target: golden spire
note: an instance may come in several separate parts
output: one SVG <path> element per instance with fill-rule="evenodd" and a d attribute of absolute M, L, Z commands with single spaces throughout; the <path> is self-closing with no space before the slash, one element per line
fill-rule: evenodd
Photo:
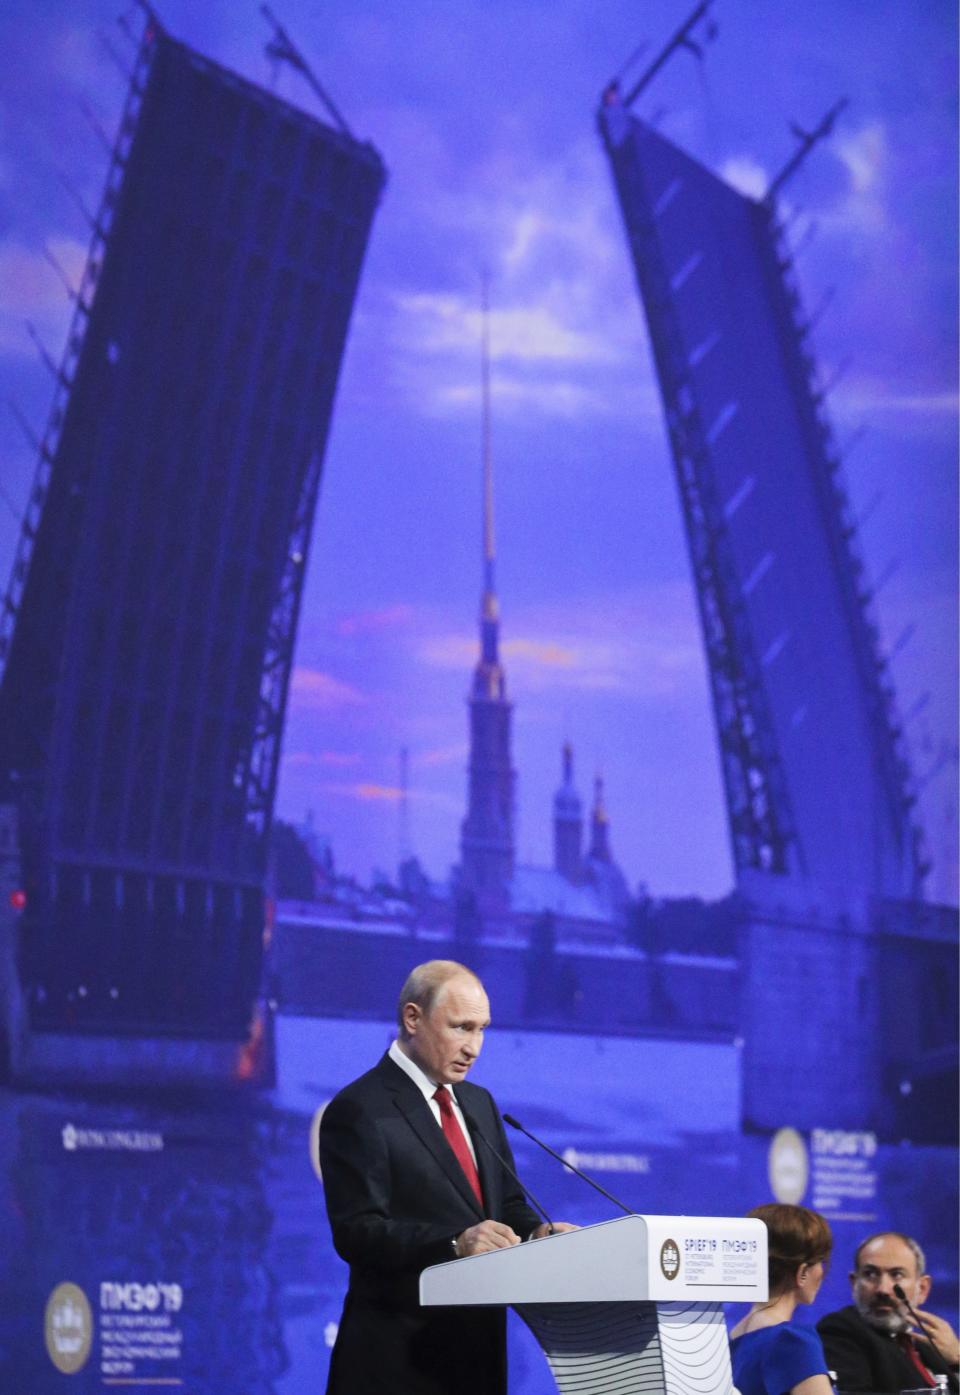
<path fill-rule="evenodd" d="M 498 655 L 499 605 L 495 588 L 494 571 L 495 555 L 491 434 L 490 338 L 489 333 L 489 273 L 484 268 L 481 281 L 482 334 L 481 343 L 483 521 L 482 526 L 483 560 L 483 586 L 480 612 L 481 654 L 474 678 L 475 695 L 502 700 L 505 696 L 504 676 Z"/>
<path fill-rule="evenodd" d="M 490 373 L 489 310 L 489 272 L 484 267 L 481 282 L 482 340 L 482 452 L 483 487 L 483 550 L 485 591 L 489 592 L 496 611 L 496 601 L 494 596 L 493 573 L 495 553 L 493 481 L 491 438 Z M 486 595 L 483 605 L 486 611 Z"/>

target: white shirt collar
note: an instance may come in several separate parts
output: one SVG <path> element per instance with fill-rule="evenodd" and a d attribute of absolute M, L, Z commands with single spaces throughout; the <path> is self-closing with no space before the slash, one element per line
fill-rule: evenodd
<path fill-rule="evenodd" d="M 411 1080 L 421 1092 L 438 1126 L 444 1127 L 439 1104 L 434 1098 L 438 1085 L 425 1074 L 414 1061 L 401 1050 L 398 1040 L 394 1040 L 388 1049 L 388 1056 Z M 453 1108 L 453 1113 L 459 1124 L 475 1164 L 479 1165 L 474 1144 L 459 1102 L 452 1086 L 448 1086 Z"/>
<path fill-rule="evenodd" d="M 395 1039 L 391 1044 L 388 1050 L 389 1058 L 404 1071 L 423 1094 L 426 1101 L 431 1102 L 437 1088 L 437 1083 L 430 1079 L 419 1067 L 400 1047 L 399 1041 Z"/>

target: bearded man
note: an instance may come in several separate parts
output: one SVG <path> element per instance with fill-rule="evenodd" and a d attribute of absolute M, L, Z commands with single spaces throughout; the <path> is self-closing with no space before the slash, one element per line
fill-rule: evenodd
<path fill-rule="evenodd" d="M 960 1341 L 948 1322 L 924 1308 L 932 1283 L 921 1247 L 913 1238 L 897 1232 L 884 1232 L 869 1237 L 856 1249 L 851 1277 L 853 1304 L 826 1316 L 817 1324 L 829 1368 L 836 1373 L 838 1391 L 898 1392 L 936 1386 L 936 1376 L 946 1376 L 950 1390 L 957 1393 Z M 912 1331 L 915 1324 L 908 1308 L 914 1309 L 921 1326 L 919 1333 Z M 894 1286 L 899 1286 L 907 1303 L 897 1297 Z"/>

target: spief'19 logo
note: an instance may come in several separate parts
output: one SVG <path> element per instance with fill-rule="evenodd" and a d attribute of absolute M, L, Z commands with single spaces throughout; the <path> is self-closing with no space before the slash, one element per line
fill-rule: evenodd
<path fill-rule="evenodd" d="M 667 1280 L 674 1280 L 679 1273 L 681 1260 L 679 1248 L 675 1240 L 669 1238 L 663 1241 L 660 1252 L 660 1263 L 661 1271 Z"/>
<path fill-rule="evenodd" d="M 45 1344 L 52 1363 L 62 1373 L 73 1374 L 82 1369 L 88 1359 L 92 1345 L 93 1323 L 91 1308 L 83 1290 L 74 1283 L 65 1282 L 58 1285 L 49 1296 L 45 1311 L 44 1328 Z"/>

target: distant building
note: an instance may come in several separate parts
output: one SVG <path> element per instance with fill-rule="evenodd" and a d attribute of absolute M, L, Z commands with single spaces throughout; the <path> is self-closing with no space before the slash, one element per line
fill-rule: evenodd
<path fill-rule="evenodd" d="M 573 782 L 573 753 L 569 742 L 563 748 L 563 781 L 553 803 L 554 867 L 516 866 L 514 839 L 515 773 L 512 764 L 511 737 L 512 705 L 507 698 L 505 673 L 499 655 L 499 603 L 495 588 L 492 460 L 490 444 L 489 347 L 485 301 L 483 351 L 483 586 L 480 615 L 480 651 L 470 695 L 470 746 L 467 811 L 461 832 L 461 860 L 455 879 L 460 924 L 475 920 L 477 932 L 484 925 L 528 934 L 534 919 L 551 916 L 554 936 L 615 941 L 622 932 L 629 895 L 623 875 L 610 857 L 609 820 L 604 804 L 602 778 L 597 777 L 588 848 L 584 856 L 582 806 Z"/>
<path fill-rule="evenodd" d="M 507 699 L 505 677 L 499 657 L 499 608 L 494 579 L 495 556 L 491 444 L 490 439 L 489 345 L 486 289 L 484 284 L 482 382 L 483 551 L 483 586 L 480 617 L 480 656 L 475 669 L 470 702 L 470 748 L 468 806 L 461 833 L 461 863 L 458 876 L 460 897 L 473 902 L 479 912 L 503 914 L 508 904 L 508 889 L 514 870 L 514 774 L 511 764 L 511 705 Z"/>
<path fill-rule="evenodd" d="M 583 830 L 582 807 L 579 795 L 573 783 L 573 752 L 569 743 L 565 743 L 563 750 L 563 775 L 562 782 L 554 797 L 554 866 L 556 871 L 567 880 L 574 883 L 579 882 L 582 876 L 582 842 Z"/>
<path fill-rule="evenodd" d="M 511 764 L 511 728 L 512 706 L 507 698 L 505 677 L 498 653 L 498 603 L 493 587 L 493 557 L 488 555 L 485 562 L 486 575 L 481 610 L 481 654 L 475 669 L 470 702 L 470 752 L 468 806 L 461 833 L 461 885 L 475 896 L 478 905 L 489 911 L 503 911 L 507 903 L 507 890 L 514 871 L 513 807 L 514 803 L 514 774 Z"/>

